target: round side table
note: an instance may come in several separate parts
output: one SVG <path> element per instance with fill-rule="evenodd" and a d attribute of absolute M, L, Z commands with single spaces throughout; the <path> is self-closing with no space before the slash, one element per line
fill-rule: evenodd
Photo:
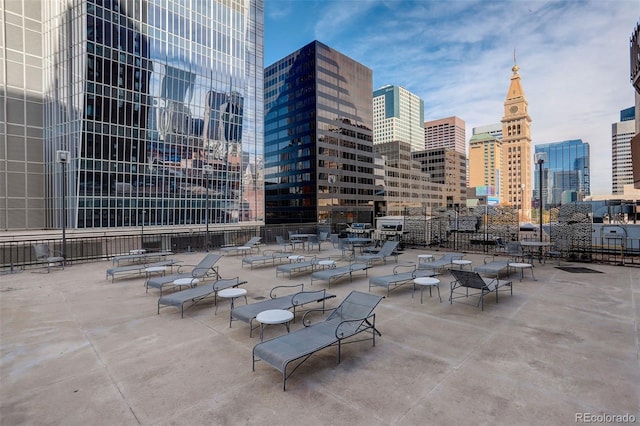
<path fill-rule="evenodd" d="M 232 288 L 223 289 L 217 292 L 217 296 L 223 298 L 230 300 L 230 328 L 231 326 L 231 311 L 233 310 L 236 298 L 245 297 L 245 303 L 247 303 L 246 295 L 248 290 L 234 287 Z M 215 312 L 214 310 L 214 315 L 217 314 L 218 305 L 216 302 Z"/>
<path fill-rule="evenodd" d="M 305 256 L 301 255 L 291 255 L 286 258 L 288 258 L 290 262 L 302 262 L 305 260 Z"/>
<path fill-rule="evenodd" d="M 263 329 L 265 324 L 284 324 L 288 333 L 290 323 L 293 319 L 294 315 L 291 311 L 278 309 L 273 309 L 261 312 L 256 316 L 256 320 L 260 323 L 260 340 L 263 341 Z"/>
<path fill-rule="evenodd" d="M 534 274 L 533 268 L 533 264 L 527 263 L 521 263 L 518 262 L 514 263 L 510 263 L 509 262 L 508 267 L 512 268 L 519 269 L 521 274 L 520 280 L 521 282 L 524 276 L 524 270 L 528 268 L 531 272 L 532 278 L 535 282 L 536 280 Z"/>
<path fill-rule="evenodd" d="M 181 287 L 186 286 L 191 287 L 196 287 L 200 280 L 197 278 L 180 278 L 173 281 L 174 286 Z"/>
<path fill-rule="evenodd" d="M 414 286 L 413 288 L 412 299 L 416 290 L 416 285 L 420 286 L 421 304 L 423 303 L 423 291 L 425 287 L 429 287 L 430 293 L 430 298 L 432 295 L 432 287 L 436 287 L 438 294 L 440 302 L 442 302 L 439 290 L 439 286 L 440 280 L 432 277 L 418 277 L 413 280 Z"/>
<path fill-rule="evenodd" d="M 145 280 L 144 285 L 147 290 L 148 290 L 148 282 L 152 275 L 156 274 L 160 276 L 164 276 L 166 272 L 167 268 L 166 266 L 156 266 L 154 267 L 149 267 L 145 268 Z"/>
<path fill-rule="evenodd" d="M 471 262 L 471 260 L 455 259 L 457 260 L 452 260 L 452 264 L 457 265 L 458 265 L 461 270 L 464 269 L 465 266 L 469 266 L 469 269 L 471 269 L 472 260 Z"/>
<path fill-rule="evenodd" d="M 319 262 L 318 260 L 318 265 L 321 265 L 324 270 L 326 266 L 327 267 L 333 270 L 336 266 L 336 261 L 332 260 L 320 260 Z"/>

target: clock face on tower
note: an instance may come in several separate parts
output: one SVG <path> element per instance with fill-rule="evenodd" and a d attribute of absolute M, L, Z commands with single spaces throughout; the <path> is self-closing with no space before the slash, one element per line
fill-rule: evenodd
<path fill-rule="evenodd" d="M 510 113 L 514 114 L 518 112 L 518 106 L 514 105 L 512 106 L 511 106 L 509 110 L 510 112 Z"/>

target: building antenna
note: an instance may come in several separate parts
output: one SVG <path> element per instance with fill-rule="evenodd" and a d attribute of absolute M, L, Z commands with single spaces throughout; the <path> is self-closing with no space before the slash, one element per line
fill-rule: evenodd
<path fill-rule="evenodd" d="M 513 54 L 514 58 L 514 65 L 517 65 L 516 54 L 516 48 L 514 48 L 514 56 Z"/>

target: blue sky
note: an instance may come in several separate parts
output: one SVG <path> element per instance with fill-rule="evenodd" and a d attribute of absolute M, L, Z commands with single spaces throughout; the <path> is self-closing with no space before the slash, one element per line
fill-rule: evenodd
<path fill-rule="evenodd" d="M 499 122 L 502 117 L 515 49 L 532 122 L 533 145 L 580 138 L 591 146 L 591 187 L 593 195 L 611 193 L 611 125 L 619 120 L 619 111 L 634 105 L 634 93 L 630 81 L 629 37 L 640 19 L 640 2 L 635 0 L 575 1 L 504 1 L 455 0 L 443 1 L 363 0 L 265 0 L 265 67 L 314 40 L 322 42 L 372 69 L 374 90 L 386 84 L 400 85 L 421 97 L 425 103 L 425 121 L 456 115 L 466 121 L 468 141 L 473 127 Z"/>

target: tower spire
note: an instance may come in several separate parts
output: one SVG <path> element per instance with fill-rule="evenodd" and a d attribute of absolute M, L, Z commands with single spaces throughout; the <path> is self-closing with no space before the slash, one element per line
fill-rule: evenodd
<path fill-rule="evenodd" d="M 514 75 L 517 75 L 519 70 L 519 66 L 517 64 L 516 52 L 516 48 L 514 48 L 513 58 L 514 60 L 514 66 L 512 67 L 512 71 Z"/>

